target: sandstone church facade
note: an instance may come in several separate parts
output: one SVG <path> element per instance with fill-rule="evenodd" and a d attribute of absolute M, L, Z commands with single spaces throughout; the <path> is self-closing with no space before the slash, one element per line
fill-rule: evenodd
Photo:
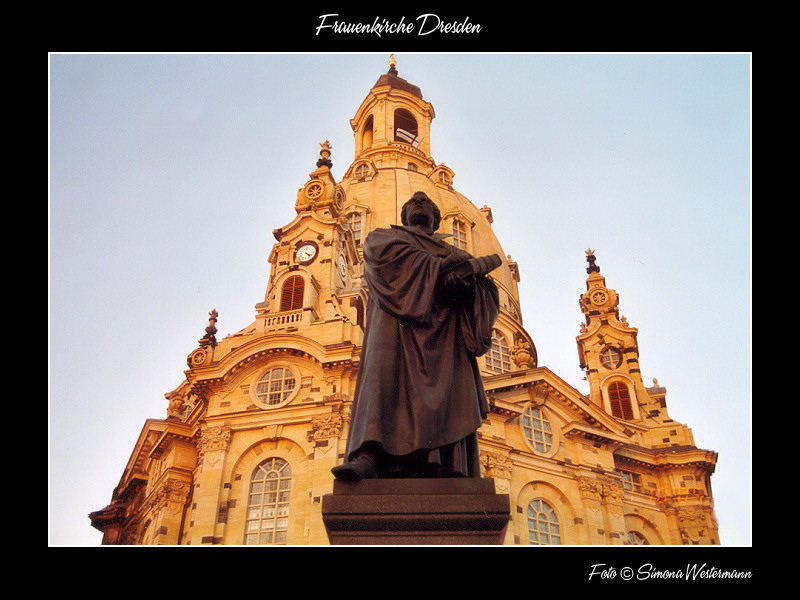
<path fill-rule="evenodd" d="M 184 381 L 167 395 L 166 418 L 146 420 L 108 506 L 89 514 L 91 524 L 104 533 L 102 544 L 223 545 L 273 544 L 326 545 L 328 540 L 321 514 L 321 498 L 333 488 L 331 468 L 343 461 L 350 407 L 360 358 L 366 300 L 360 244 L 372 229 L 398 223 L 401 204 L 417 191 L 424 191 L 442 210 L 441 232 L 451 234 L 450 242 L 478 257 L 496 253 L 506 259 L 491 275 L 499 290 L 501 310 L 495 326 L 492 349 L 478 360 L 491 409 L 479 432 L 482 477 L 493 478 L 497 492 L 510 495 L 511 518 L 504 535 L 504 544 L 623 545 L 719 544 L 710 479 L 716 465 L 717 453 L 696 447 L 691 430 L 668 416 L 665 388 L 642 382 L 636 331 L 619 312 L 619 295 L 607 286 L 592 250 L 587 251 L 586 289 L 578 301 L 585 318 L 577 337 L 578 355 L 591 391 L 585 396 L 545 366 L 539 366 L 534 341 L 523 325 L 518 292 L 519 271 L 493 234 L 491 208 L 479 208 L 453 187 L 455 173 L 430 155 L 430 127 L 436 113 L 419 88 L 399 76 L 394 64 L 379 77 L 350 121 L 355 139 L 355 158 L 340 181 L 333 179 L 330 144 L 322 143 L 318 162 L 297 194 L 295 219 L 274 231 L 275 243 L 269 255 L 270 272 L 264 299 L 256 304 L 253 323 L 218 341 L 213 310 L 205 334 L 188 356 Z"/>

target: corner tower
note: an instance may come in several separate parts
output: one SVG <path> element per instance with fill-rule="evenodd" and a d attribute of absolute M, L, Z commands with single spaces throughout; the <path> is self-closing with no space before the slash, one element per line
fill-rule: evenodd
<path fill-rule="evenodd" d="M 639 420 L 643 409 L 639 404 L 639 399 L 649 398 L 642 381 L 638 360 L 639 352 L 637 338 L 638 330 L 628 324 L 627 319 L 619 314 L 619 297 L 616 291 L 608 288 L 597 264 L 593 249 L 585 251 L 588 264 L 586 286 L 587 290 L 580 298 L 580 306 L 586 321 L 581 324 L 581 332 L 577 339 L 580 365 L 585 371 L 590 387 L 590 401 L 615 417 L 627 420 Z"/>

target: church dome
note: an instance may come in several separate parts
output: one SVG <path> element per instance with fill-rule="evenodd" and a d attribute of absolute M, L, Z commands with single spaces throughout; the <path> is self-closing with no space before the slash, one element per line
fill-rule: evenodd
<path fill-rule="evenodd" d="M 505 331 L 509 348 L 520 339 L 533 346 L 532 340 L 522 326 L 517 284 L 519 277 L 516 264 L 509 260 L 492 228 L 492 212 L 485 204 L 480 208 L 454 187 L 455 172 L 443 163 L 436 163 L 430 152 L 430 126 L 435 114 L 432 105 L 424 99 L 420 88 L 399 77 L 393 64 L 388 73 L 381 76 L 370 90 L 350 122 L 354 133 L 355 156 L 339 185 L 344 193 L 343 218 L 351 224 L 360 242 L 372 229 L 401 224 L 400 214 L 402 206 L 415 192 L 422 191 L 439 207 L 442 217 L 438 233 L 451 235 L 448 241 L 476 256 L 499 255 L 503 262 L 491 275 L 500 291 L 501 313 L 497 327 Z M 532 363 L 527 366 L 535 366 L 535 350 Z"/>

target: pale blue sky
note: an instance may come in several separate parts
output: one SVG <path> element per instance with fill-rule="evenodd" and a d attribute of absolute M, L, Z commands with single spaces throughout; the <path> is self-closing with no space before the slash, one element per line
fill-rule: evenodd
<path fill-rule="evenodd" d="M 372 54 L 80 54 L 50 55 L 49 339 L 50 545 L 98 545 L 102 535 L 90 526 L 87 514 L 108 504 L 145 419 L 166 417 L 166 394 L 182 382 L 186 358 L 204 332 L 210 309 L 219 310 L 218 338 L 250 325 L 266 288 L 272 231 L 293 219 L 296 193 L 315 167 L 320 141 L 331 140 L 334 177 L 340 179 L 354 156 L 350 119 L 372 85 L 387 69 L 388 53 Z M 751 545 L 751 60 L 748 54 L 396 54 L 400 76 L 419 86 L 436 111 L 431 134 L 432 157 L 455 170 L 454 187 L 478 205 L 492 207 L 496 235 L 520 267 L 523 320 L 537 347 L 540 362 L 585 394 L 588 390 L 578 363 L 575 339 L 582 317 L 577 300 L 585 288 L 585 248 L 593 248 L 608 286 L 619 291 L 621 312 L 639 332 L 640 364 L 645 382 L 666 386 L 669 416 L 692 427 L 697 446 L 720 453 L 712 484 L 723 545 Z"/>

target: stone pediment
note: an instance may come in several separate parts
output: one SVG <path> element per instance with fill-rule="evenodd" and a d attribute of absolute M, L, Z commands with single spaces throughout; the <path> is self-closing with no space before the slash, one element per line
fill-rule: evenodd
<path fill-rule="evenodd" d="M 153 455 L 158 453 L 158 449 L 167 438 L 177 433 L 184 436 L 191 435 L 186 425 L 168 420 L 147 419 L 142 429 L 114 494 L 114 499 L 125 497 L 129 493 L 128 491 L 147 481 L 148 464 Z"/>
<path fill-rule="evenodd" d="M 325 237 L 330 235 L 331 228 L 339 222 L 336 218 L 324 216 L 315 211 L 307 211 L 298 213 L 296 217 L 286 225 L 277 229 L 273 230 L 273 236 L 280 242 L 285 243 L 289 243 L 302 235 L 308 235 Z"/>
<path fill-rule="evenodd" d="M 717 452 L 701 449 L 694 446 L 676 446 L 657 448 L 649 448 L 627 444 L 615 450 L 615 457 L 623 462 L 648 468 L 666 469 L 680 466 L 684 467 L 688 466 L 707 470 L 709 474 L 714 472 L 717 459 Z"/>
<path fill-rule="evenodd" d="M 628 430 L 600 408 L 594 405 L 583 395 L 544 366 L 532 369 L 484 377 L 484 385 L 492 410 L 513 418 L 521 414 L 527 404 L 541 405 L 545 404 L 552 410 L 559 413 L 565 422 L 569 423 L 573 434 L 587 436 L 604 436 L 615 443 L 626 443 L 633 432 Z"/>

